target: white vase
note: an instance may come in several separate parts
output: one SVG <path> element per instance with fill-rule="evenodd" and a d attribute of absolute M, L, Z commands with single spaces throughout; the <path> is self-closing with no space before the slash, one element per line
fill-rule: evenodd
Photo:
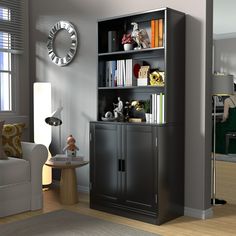
<path fill-rule="evenodd" d="M 145 118 L 147 123 L 151 123 L 151 114 L 149 113 L 145 113 Z"/>
<path fill-rule="evenodd" d="M 134 49 L 133 48 L 133 44 L 124 44 L 124 50 L 126 51 Z"/>

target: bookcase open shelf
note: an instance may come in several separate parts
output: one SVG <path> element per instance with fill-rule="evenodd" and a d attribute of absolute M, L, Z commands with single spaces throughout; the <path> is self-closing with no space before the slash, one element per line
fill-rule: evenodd
<path fill-rule="evenodd" d="M 97 209 L 156 224 L 161 224 L 182 215 L 184 210 L 184 134 L 185 100 L 185 14 L 169 8 L 163 8 L 154 10 L 98 20 L 98 57 L 97 120 L 90 122 L 90 208 Z M 147 34 L 150 41 L 147 48 L 125 51 L 121 43 L 123 34 L 133 33 L 133 22 L 138 24 L 138 29 L 143 31 L 146 38 Z M 151 72 L 160 72 L 164 79 L 164 84 L 138 86 L 137 72 L 142 66 L 148 66 Z M 114 106 L 118 101 L 118 97 L 123 103 L 124 119 L 107 121 L 103 119 L 107 113 L 113 114 Z M 147 122 L 145 104 L 149 104 L 152 115 L 151 121 Z M 133 111 L 127 110 L 131 104 L 140 104 L 144 107 L 132 107 Z"/>
<path fill-rule="evenodd" d="M 159 47 L 155 48 L 147 48 L 139 50 L 135 50 L 123 51 L 125 50 L 113 52 L 102 53 L 98 54 L 98 57 L 103 57 L 110 56 L 121 55 L 125 56 L 123 55 L 141 54 L 144 54 L 145 52 L 149 52 L 149 53 L 153 51 L 165 50 L 164 49 L 164 47 Z"/>

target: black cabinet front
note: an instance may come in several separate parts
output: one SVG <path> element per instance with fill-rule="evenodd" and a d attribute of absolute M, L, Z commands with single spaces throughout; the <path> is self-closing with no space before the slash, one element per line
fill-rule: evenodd
<path fill-rule="evenodd" d="M 124 191 L 123 193 L 125 204 L 142 209 L 147 210 L 151 210 L 155 209 L 155 199 L 157 198 L 157 194 L 156 190 L 157 182 L 156 174 L 157 166 L 156 156 L 157 154 L 155 144 L 155 129 L 150 126 L 144 126 L 124 125 L 123 128 L 123 139 L 123 150 L 125 162 L 125 172 L 123 176 L 123 183 Z"/>
<path fill-rule="evenodd" d="M 92 123 L 90 127 L 91 136 L 90 155 L 91 168 L 90 177 L 91 187 L 90 196 L 91 206 L 97 203 L 116 207 L 140 213 L 152 215 L 156 211 L 157 193 L 157 176 L 156 172 L 157 168 L 157 157 L 155 131 L 155 127 L 139 125 L 101 124 Z"/>
<path fill-rule="evenodd" d="M 90 150 L 91 154 L 91 182 L 91 192 L 93 198 L 102 199 L 114 202 L 118 200 L 119 190 L 119 181 L 118 181 L 120 173 L 118 171 L 119 164 L 117 160 L 120 150 L 118 147 L 119 145 L 119 126 L 115 125 L 105 125 L 99 124 L 92 127 L 91 131 L 93 136 L 92 141 L 93 143 Z"/>

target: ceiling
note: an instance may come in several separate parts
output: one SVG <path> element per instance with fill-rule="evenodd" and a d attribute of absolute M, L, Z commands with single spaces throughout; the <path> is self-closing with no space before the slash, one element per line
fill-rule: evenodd
<path fill-rule="evenodd" d="M 236 0 L 213 0 L 214 7 L 213 8 L 213 30 L 214 38 L 229 38 L 236 37 Z"/>

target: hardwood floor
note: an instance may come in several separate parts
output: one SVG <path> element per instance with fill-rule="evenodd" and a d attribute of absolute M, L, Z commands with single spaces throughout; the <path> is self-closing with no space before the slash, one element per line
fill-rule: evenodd
<path fill-rule="evenodd" d="M 231 162 L 217 161 L 216 164 L 216 194 L 217 198 L 226 200 L 228 203 L 236 205 L 236 163 Z"/>
<path fill-rule="evenodd" d="M 89 198 L 87 194 L 79 193 L 79 203 L 73 206 L 69 206 L 61 205 L 59 202 L 58 190 L 54 189 L 53 190 L 44 191 L 44 207 L 41 211 L 28 212 L 16 215 L 3 218 L 0 218 L 0 224 L 2 224 L 20 220 L 44 213 L 49 212 L 60 209 L 68 209 L 83 214 L 92 216 L 106 220 L 130 226 L 140 229 L 159 234 L 163 236 L 217 236 L 221 236 L 236 235 L 236 205 L 231 204 L 227 204 L 223 206 L 218 206 L 213 208 L 214 214 L 213 219 L 201 220 L 184 216 L 160 226 L 153 225 L 134 220 L 129 219 L 90 209 L 89 206 Z"/>

